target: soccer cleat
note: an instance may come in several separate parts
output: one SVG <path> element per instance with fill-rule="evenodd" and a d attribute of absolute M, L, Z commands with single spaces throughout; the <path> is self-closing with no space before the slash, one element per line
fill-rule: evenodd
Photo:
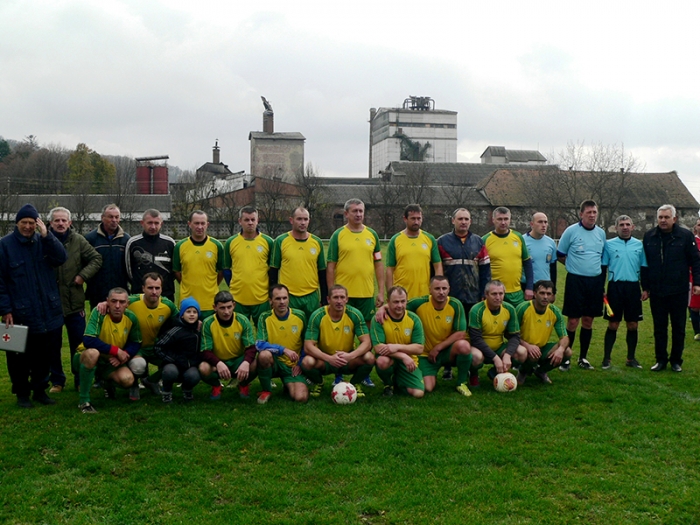
<path fill-rule="evenodd" d="M 343 382 L 344 379 L 342 375 L 341 374 L 337 374 L 339 375 L 336 375 L 333 384 L 334 386 L 342 382 Z"/>
<path fill-rule="evenodd" d="M 495 378 L 497 374 L 497 371 L 495 367 L 496 366 L 492 367 L 488 370 L 487 375 L 492 382 Z"/>
<path fill-rule="evenodd" d="M 112 399 L 112 400 L 116 399 L 116 388 L 112 385 L 110 386 L 105 383 L 103 387 L 104 389 L 104 395 L 106 399 Z"/>
<path fill-rule="evenodd" d="M 675 363 L 671 365 L 671 370 L 674 372 L 682 372 L 682 368 L 680 364 L 676 363 Z"/>
<path fill-rule="evenodd" d="M 239 382 L 237 378 L 238 377 L 232 377 L 226 385 L 226 388 L 234 388 L 238 386 Z"/>
<path fill-rule="evenodd" d="M 159 384 L 156 382 L 152 382 L 147 378 L 143 378 L 141 381 L 143 385 L 151 391 L 155 396 L 161 395 L 161 390 Z"/>
<path fill-rule="evenodd" d="M 552 380 L 549 377 L 546 372 L 537 371 L 536 370 L 534 374 L 542 383 L 547 384 L 552 384 Z"/>
<path fill-rule="evenodd" d="M 213 400 L 219 400 L 221 397 L 222 387 L 223 386 L 219 385 L 217 386 L 213 386 L 210 395 L 210 399 Z"/>
<path fill-rule="evenodd" d="M 171 403 L 173 399 L 172 392 L 162 392 L 162 402 L 168 404 L 166 403 Z"/>
<path fill-rule="evenodd" d="M 28 396 L 17 396 L 17 403 L 18 407 L 23 408 L 31 408 L 34 406 Z"/>
<path fill-rule="evenodd" d="M 562 363 L 559 367 L 559 370 L 563 372 L 569 371 L 570 369 L 570 360 L 568 359 Z"/>
<path fill-rule="evenodd" d="M 64 387 L 61 385 L 53 385 L 49 391 L 49 393 L 60 393 L 62 392 Z"/>
<path fill-rule="evenodd" d="M 594 370 L 594 368 L 587 359 L 583 358 L 579 358 L 578 363 L 578 367 L 585 370 Z"/>
<path fill-rule="evenodd" d="M 271 392 L 269 391 L 263 391 L 258 395 L 257 402 L 259 404 L 265 404 L 267 403 L 271 396 Z"/>
<path fill-rule="evenodd" d="M 272 381 L 271 383 L 271 387 L 272 389 L 276 389 L 278 387 L 276 382 Z"/>
<path fill-rule="evenodd" d="M 453 376 L 452 369 L 446 367 L 443 371 L 442 379 L 448 381 L 449 381 L 453 380 Z"/>
<path fill-rule="evenodd" d="M 628 359 L 626 362 L 626 366 L 629 367 L 633 368 L 642 369 L 643 368 L 641 364 L 635 359 L 634 358 L 632 359 Z"/>
<path fill-rule="evenodd" d="M 393 388 L 393 386 L 385 386 L 383 393 L 383 396 L 386 397 L 392 397 L 394 393 Z"/>
<path fill-rule="evenodd" d="M 129 399 L 132 401 L 136 401 L 140 400 L 140 392 L 137 379 L 135 379 L 133 384 L 132 385 L 129 389 Z"/>
<path fill-rule="evenodd" d="M 651 367 L 651 371 L 658 372 L 665 370 L 667 365 L 666 364 L 666 363 L 657 362 L 656 364 Z"/>
<path fill-rule="evenodd" d="M 518 385 L 518 386 L 522 386 L 526 382 L 527 376 L 527 375 L 519 371 L 519 372 L 516 378 Z"/>
<path fill-rule="evenodd" d="M 611 367 L 611 360 L 609 359 L 604 359 L 601 366 L 601 369 L 606 370 L 610 369 Z"/>
<path fill-rule="evenodd" d="M 190 390 L 189 391 L 183 390 L 183 399 L 185 402 L 189 402 L 194 400 L 194 397 L 193 392 L 194 391 Z"/>
<path fill-rule="evenodd" d="M 250 396 L 249 389 L 249 385 L 240 385 L 240 383 L 238 387 L 239 391 L 239 397 L 242 399 L 248 399 Z"/>
<path fill-rule="evenodd" d="M 362 385 L 363 385 L 369 388 L 374 388 L 377 386 L 373 382 L 369 376 L 367 376 L 364 380 L 363 378 Z"/>
<path fill-rule="evenodd" d="M 462 383 L 456 387 L 456 391 L 462 395 L 468 397 L 469 397 L 473 394 L 471 392 L 465 383 Z"/>
<path fill-rule="evenodd" d="M 317 384 L 313 384 L 313 385 L 309 392 L 309 395 L 313 397 L 318 397 L 322 393 L 323 387 L 323 382 Z"/>
<path fill-rule="evenodd" d="M 694 341 L 700 341 L 700 333 L 694 335 Z"/>
<path fill-rule="evenodd" d="M 56 404 L 56 400 L 51 398 L 43 391 L 39 391 L 34 393 L 33 398 L 34 401 L 39 403 L 43 405 L 52 405 Z"/>
<path fill-rule="evenodd" d="M 97 411 L 89 402 L 87 403 L 83 403 L 79 405 L 79 408 L 83 414 L 92 414 L 97 413 Z"/>
<path fill-rule="evenodd" d="M 480 382 L 478 372 L 474 374 L 470 375 L 469 382 L 469 386 L 473 388 L 477 388 L 480 386 Z"/>
<path fill-rule="evenodd" d="M 362 385 L 360 384 L 355 384 L 354 386 L 356 390 L 356 394 L 358 398 L 363 397 L 365 397 L 365 394 L 362 389 Z"/>

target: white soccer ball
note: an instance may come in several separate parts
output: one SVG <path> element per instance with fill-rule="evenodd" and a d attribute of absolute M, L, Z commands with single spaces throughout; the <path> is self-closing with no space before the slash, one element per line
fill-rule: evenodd
<path fill-rule="evenodd" d="M 501 373 L 496 375 L 493 381 L 493 384 L 496 391 L 501 392 L 508 392 L 515 391 L 518 385 L 516 377 L 511 373 Z"/>
<path fill-rule="evenodd" d="M 331 396 L 333 400 L 336 404 L 344 405 L 351 404 L 355 402 L 357 398 L 357 391 L 354 385 L 350 383 L 346 382 L 341 382 L 334 386 L 332 391 Z"/>

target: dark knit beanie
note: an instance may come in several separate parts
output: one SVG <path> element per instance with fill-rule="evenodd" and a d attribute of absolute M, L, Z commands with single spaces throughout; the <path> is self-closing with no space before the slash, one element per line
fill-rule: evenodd
<path fill-rule="evenodd" d="M 28 203 L 23 206 L 17 213 L 15 222 L 17 223 L 21 220 L 26 218 L 30 218 L 35 220 L 39 218 L 38 212 L 33 205 Z"/>

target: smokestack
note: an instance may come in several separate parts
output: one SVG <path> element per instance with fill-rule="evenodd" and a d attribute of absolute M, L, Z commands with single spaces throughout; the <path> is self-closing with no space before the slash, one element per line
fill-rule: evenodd
<path fill-rule="evenodd" d="M 220 164 L 220 149 L 218 146 L 218 139 L 217 139 L 214 147 L 213 148 L 213 163 L 216 164 Z"/>
<path fill-rule="evenodd" d="M 271 134 L 274 133 L 274 112 L 271 110 L 265 110 L 263 114 L 263 132 Z"/>

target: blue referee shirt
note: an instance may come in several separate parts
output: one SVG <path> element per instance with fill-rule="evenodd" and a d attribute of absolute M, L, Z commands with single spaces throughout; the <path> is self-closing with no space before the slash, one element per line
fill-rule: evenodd
<path fill-rule="evenodd" d="M 550 271 L 550 265 L 555 262 L 557 257 L 556 253 L 557 249 L 554 240 L 546 235 L 539 239 L 535 239 L 528 232 L 524 237 L 525 243 L 533 263 L 534 282 L 542 280 L 550 280 L 551 276 Z"/>
<path fill-rule="evenodd" d="M 598 225 L 589 231 L 579 222 L 568 227 L 561 237 L 558 248 L 558 253 L 566 257 L 565 265 L 567 272 L 581 276 L 597 276 L 601 274 L 601 263 L 606 240 L 605 232 Z"/>
<path fill-rule="evenodd" d="M 605 247 L 602 264 L 608 266 L 608 279 L 610 282 L 615 281 L 623 281 L 638 282 L 640 278 L 640 267 L 647 267 L 647 263 L 642 242 L 636 238 L 631 238 L 626 241 L 618 237 L 607 241 Z"/>

